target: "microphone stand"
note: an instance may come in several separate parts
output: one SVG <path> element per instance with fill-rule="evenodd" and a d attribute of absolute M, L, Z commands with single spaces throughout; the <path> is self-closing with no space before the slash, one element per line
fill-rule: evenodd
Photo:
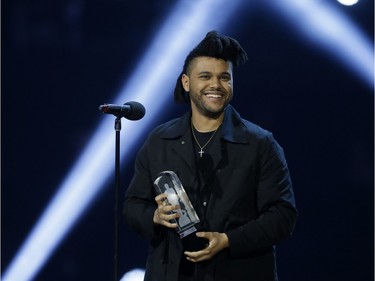
<path fill-rule="evenodd" d="M 135 101 L 131 101 L 123 105 L 105 104 L 99 106 L 99 110 L 104 113 L 116 115 L 115 123 L 114 127 L 116 132 L 115 141 L 116 141 L 115 146 L 115 195 L 114 218 L 114 281 L 119 281 L 118 276 L 119 261 L 118 257 L 119 247 L 119 220 L 121 213 L 119 208 L 119 204 L 120 196 L 119 198 L 120 188 L 120 140 L 121 122 L 121 118 L 124 117 L 130 120 L 138 120 L 142 118 L 145 114 L 145 109 L 143 105 Z"/>
<path fill-rule="evenodd" d="M 118 275 L 119 261 L 118 257 L 119 247 L 119 219 L 120 215 L 119 208 L 119 202 L 120 180 L 120 142 L 121 120 L 122 115 L 116 115 L 115 124 L 114 129 L 115 127 L 115 195 L 114 218 L 114 281 L 118 281 Z"/>

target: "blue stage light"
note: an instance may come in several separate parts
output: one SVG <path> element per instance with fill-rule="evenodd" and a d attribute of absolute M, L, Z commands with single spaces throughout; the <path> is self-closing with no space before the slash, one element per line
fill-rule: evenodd
<path fill-rule="evenodd" d="M 124 274 L 120 281 L 140 281 L 144 280 L 145 270 L 143 269 L 134 269 Z"/>
<path fill-rule="evenodd" d="M 358 3 L 358 0 L 338 0 L 338 2 L 346 6 L 351 6 Z"/>
<path fill-rule="evenodd" d="M 146 109 L 146 117 L 136 122 L 128 121 L 121 127 L 127 134 L 131 131 L 131 136 L 122 141 L 121 156 L 133 153 L 132 149 L 137 141 L 156 118 L 164 113 L 163 106 L 167 100 L 172 102 L 172 89 L 176 79 L 180 72 L 186 54 L 210 29 L 219 29 L 229 20 L 241 1 L 237 0 L 205 0 L 197 1 L 186 0 L 178 2 L 172 13 L 156 36 L 147 53 L 139 64 L 130 80 L 126 84 L 118 95 L 115 103 L 122 103 L 133 100 L 142 103 Z M 114 119 L 104 115 L 103 120 L 87 147 L 60 187 L 54 197 L 7 269 L 3 275 L 3 281 L 28 281 L 33 279 L 62 240 L 102 188 L 114 169 Z"/>
<path fill-rule="evenodd" d="M 358 27 L 328 1 L 316 0 L 279 0 L 277 1 L 263 1 L 271 7 L 275 8 L 277 12 L 283 13 L 289 21 L 291 21 L 295 30 L 299 30 L 304 38 L 308 38 L 314 43 L 329 51 L 332 56 L 337 58 L 366 83 L 372 88 L 374 87 L 374 49 L 373 44 L 363 33 Z"/>
<path fill-rule="evenodd" d="M 237 8 L 247 1 L 235 0 L 202 0 L 198 1 L 184 0 L 177 3 L 176 7 L 155 38 L 148 51 L 134 72 L 131 78 L 122 89 L 114 103 L 123 103 L 127 101 L 135 100 L 143 104 L 146 108 L 146 115 L 143 119 L 136 122 L 126 122 L 123 126 L 123 130 L 127 133 L 131 132 L 132 137 L 122 141 L 122 156 L 132 153 L 132 149 L 137 141 L 156 118 L 164 113 L 163 106 L 167 100 L 171 100 L 172 92 L 176 77 L 180 72 L 186 54 L 210 29 L 219 29 L 230 19 Z M 69 231 L 102 188 L 114 169 L 114 154 L 113 119 L 103 115 L 103 120 L 84 152 L 59 188 L 57 193 L 7 269 L 3 275 L 3 281 L 29 281 L 35 276 L 64 237 Z M 347 64 L 362 78 L 373 87 L 374 71 L 373 64 L 374 60 L 372 44 L 354 25 L 325 2 L 317 0 L 279 0 L 277 1 L 264 1 L 285 14 L 303 34 L 326 48 Z"/>

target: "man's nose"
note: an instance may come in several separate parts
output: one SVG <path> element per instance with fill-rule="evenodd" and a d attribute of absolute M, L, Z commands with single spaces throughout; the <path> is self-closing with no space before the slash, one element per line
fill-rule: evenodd
<path fill-rule="evenodd" d="M 210 86 L 213 88 L 221 88 L 222 85 L 221 82 L 220 78 L 216 77 L 213 77 L 211 80 Z"/>

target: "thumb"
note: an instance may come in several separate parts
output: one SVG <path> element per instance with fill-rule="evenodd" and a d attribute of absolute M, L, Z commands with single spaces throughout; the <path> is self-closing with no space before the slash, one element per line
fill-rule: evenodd
<path fill-rule="evenodd" d="M 196 235 L 197 237 L 204 238 L 208 238 L 207 235 L 207 233 L 205 232 L 197 232 Z"/>

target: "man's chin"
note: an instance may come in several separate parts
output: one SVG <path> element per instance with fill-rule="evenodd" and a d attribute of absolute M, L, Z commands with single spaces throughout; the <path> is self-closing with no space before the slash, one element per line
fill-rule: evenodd
<path fill-rule="evenodd" d="M 206 112 L 206 116 L 212 119 L 217 119 L 221 117 L 224 111 L 225 107 L 222 107 L 222 108 L 215 110 L 207 110 Z"/>

